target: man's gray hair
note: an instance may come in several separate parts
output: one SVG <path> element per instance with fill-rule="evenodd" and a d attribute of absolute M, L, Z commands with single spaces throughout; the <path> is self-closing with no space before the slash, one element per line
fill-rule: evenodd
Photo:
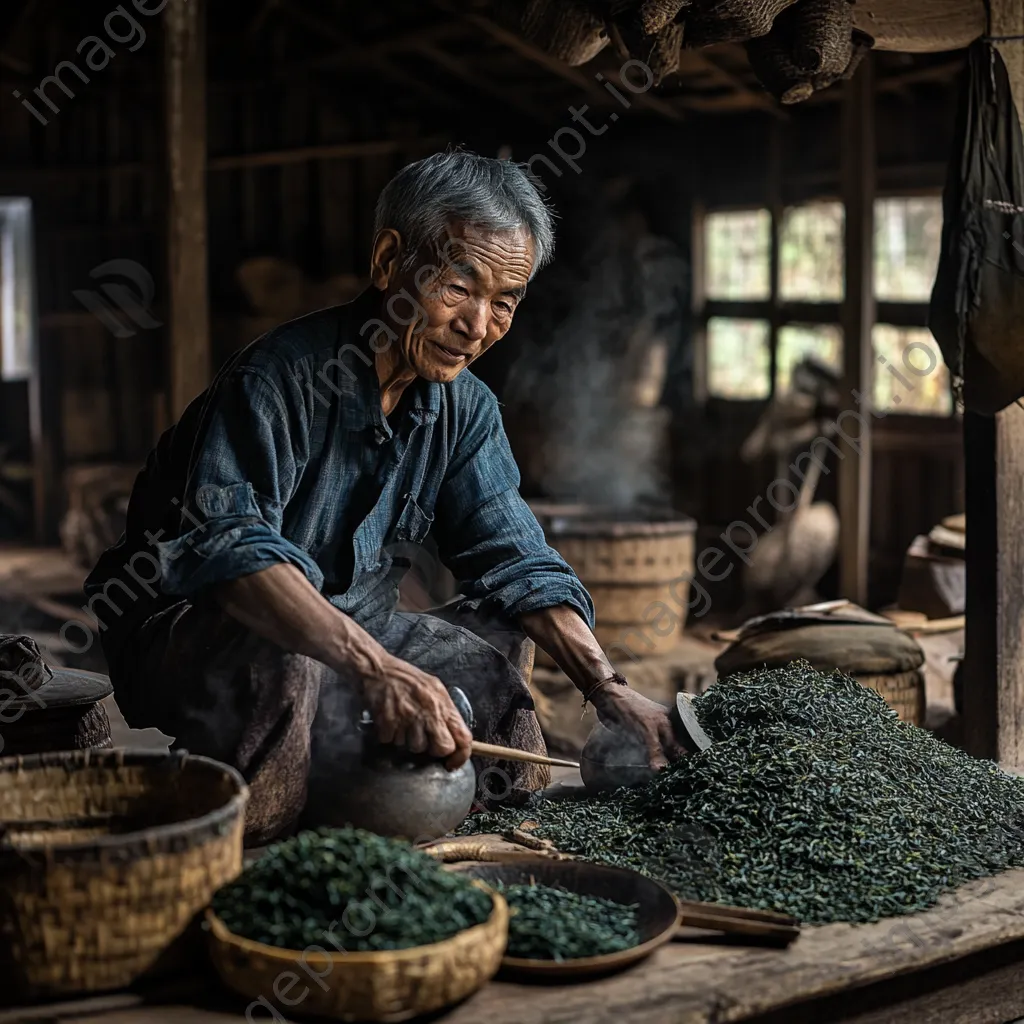
<path fill-rule="evenodd" d="M 513 230 L 524 226 L 530 231 L 534 245 L 534 263 L 531 277 L 552 259 L 554 247 L 554 216 L 524 166 L 511 161 L 485 157 L 465 151 L 450 151 L 433 155 L 402 168 L 383 189 L 376 205 L 374 233 L 389 227 L 400 233 L 405 251 L 405 267 L 412 266 L 423 247 L 429 244 L 442 245 L 446 229 L 454 221 L 466 222 L 484 230 Z"/>

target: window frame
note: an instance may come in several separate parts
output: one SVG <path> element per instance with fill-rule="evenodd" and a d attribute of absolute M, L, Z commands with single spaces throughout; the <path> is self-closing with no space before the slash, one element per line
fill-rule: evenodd
<path fill-rule="evenodd" d="M 756 203 L 716 204 L 710 208 L 701 203 L 695 203 L 693 221 L 693 303 L 695 350 L 695 399 L 703 404 L 720 402 L 742 407 L 759 406 L 774 399 L 777 388 L 779 331 L 788 325 L 824 325 L 842 328 L 843 301 L 783 301 L 780 296 L 780 236 L 783 217 L 787 209 L 823 202 L 842 202 L 842 198 L 832 193 L 821 193 L 784 204 Z M 707 298 L 705 275 L 705 227 L 708 214 L 767 210 L 770 217 L 770 297 L 765 300 L 722 300 Z M 770 380 L 767 398 L 745 399 L 711 394 L 708 385 L 708 323 L 712 317 L 768 321 L 769 366 Z M 901 328 L 928 328 L 928 301 L 875 300 L 875 325 L 883 324 Z M 875 196 L 875 200 L 920 197 L 942 197 L 941 188 L 886 188 Z M 904 414 L 888 411 L 886 416 L 945 419 L 956 415 L 955 402 L 952 413 L 918 413 Z"/>

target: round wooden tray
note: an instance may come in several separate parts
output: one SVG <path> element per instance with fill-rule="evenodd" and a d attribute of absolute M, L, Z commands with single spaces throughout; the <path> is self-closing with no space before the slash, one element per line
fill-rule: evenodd
<path fill-rule="evenodd" d="M 501 961 L 502 974 L 524 980 L 579 980 L 624 969 L 640 961 L 674 938 L 678 928 L 680 913 L 679 905 L 673 894 L 659 883 L 631 870 L 579 861 L 560 861 L 540 857 L 504 862 L 451 864 L 450 869 L 468 874 L 489 886 L 500 882 L 506 885 L 536 882 L 543 885 L 558 886 L 583 895 L 607 898 L 626 905 L 638 903 L 640 945 L 619 952 L 558 962 L 504 956 Z"/>
<path fill-rule="evenodd" d="M 308 992 L 301 1004 L 290 1007 L 293 1013 L 351 1021 L 398 1022 L 439 1010 L 463 1000 L 483 986 L 497 972 L 507 940 L 508 909 L 503 897 L 492 892 L 493 908 L 488 920 L 441 942 L 401 950 L 333 953 L 313 947 L 304 951 L 283 949 L 234 935 L 211 909 L 206 909 L 210 956 L 224 985 L 246 998 L 274 1001 L 275 983 L 289 971 L 299 976 Z M 319 982 L 313 985 L 310 972 Z"/>

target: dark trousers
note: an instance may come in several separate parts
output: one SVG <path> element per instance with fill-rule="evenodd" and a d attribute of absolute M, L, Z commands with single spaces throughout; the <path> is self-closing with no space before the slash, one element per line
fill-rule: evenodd
<path fill-rule="evenodd" d="M 246 843 L 259 844 L 288 833 L 296 826 L 304 806 L 311 772 L 333 770 L 339 749 L 358 741 L 357 725 L 363 709 L 359 680 L 342 676 L 311 658 L 287 652 L 249 630 L 211 602 L 183 600 L 151 617 L 134 631 L 110 669 L 117 703 L 132 728 L 155 727 L 174 738 L 173 746 L 215 758 L 239 769 L 251 789 L 246 818 Z M 545 747 L 524 675 L 532 664 L 533 643 L 510 624 L 483 619 L 470 602 L 457 601 L 427 613 L 391 612 L 361 624 L 386 650 L 466 692 L 475 713 L 474 739 L 544 753 Z M 515 798 L 547 785 L 551 777 L 547 768 L 513 762 L 479 759 L 477 771 L 496 764 L 510 777 Z"/>

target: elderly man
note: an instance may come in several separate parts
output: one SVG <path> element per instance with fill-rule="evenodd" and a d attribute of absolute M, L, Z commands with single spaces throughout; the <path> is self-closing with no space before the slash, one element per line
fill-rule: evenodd
<path fill-rule="evenodd" d="M 132 727 L 157 726 L 184 748 L 237 765 L 251 786 L 246 838 L 259 842 L 291 829 L 302 814 L 310 772 L 330 770 L 332 747 L 369 711 L 380 740 L 437 756 L 455 769 L 468 759 L 473 737 L 446 688 L 460 686 L 473 704 L 476 738 L 543 752 L 530 693 L 510 656 L 526 634 L 552 656 L 606 723 L 616 723 L 642 737 L 657 768 L 679 754 L 665 710 L 630 689 L 609 663 L 592 633 L 592 602 L 571 569 L 550 547 L 518 488 L 519 480 L 494 395 L 466 368 L 506 334 L 534 273 L 552 258 L 552 214 L 520 165 L 451 151 L 406 166 L 378 198 L 369 287 L 357 300 L 280 326 L 238 353 L 158 444 L 134 485 L 124 538 L 105 554 L 87 581 L 120 707 Z M 464 597 L 431 615 L 395 611 L 404 548 L 421 543 L 430 530 Z M 546 780 L 518 764 L 502 762 L 520 792 Z M 144 577 L 140 568 L 159 559 L 159 573 Z"/>

